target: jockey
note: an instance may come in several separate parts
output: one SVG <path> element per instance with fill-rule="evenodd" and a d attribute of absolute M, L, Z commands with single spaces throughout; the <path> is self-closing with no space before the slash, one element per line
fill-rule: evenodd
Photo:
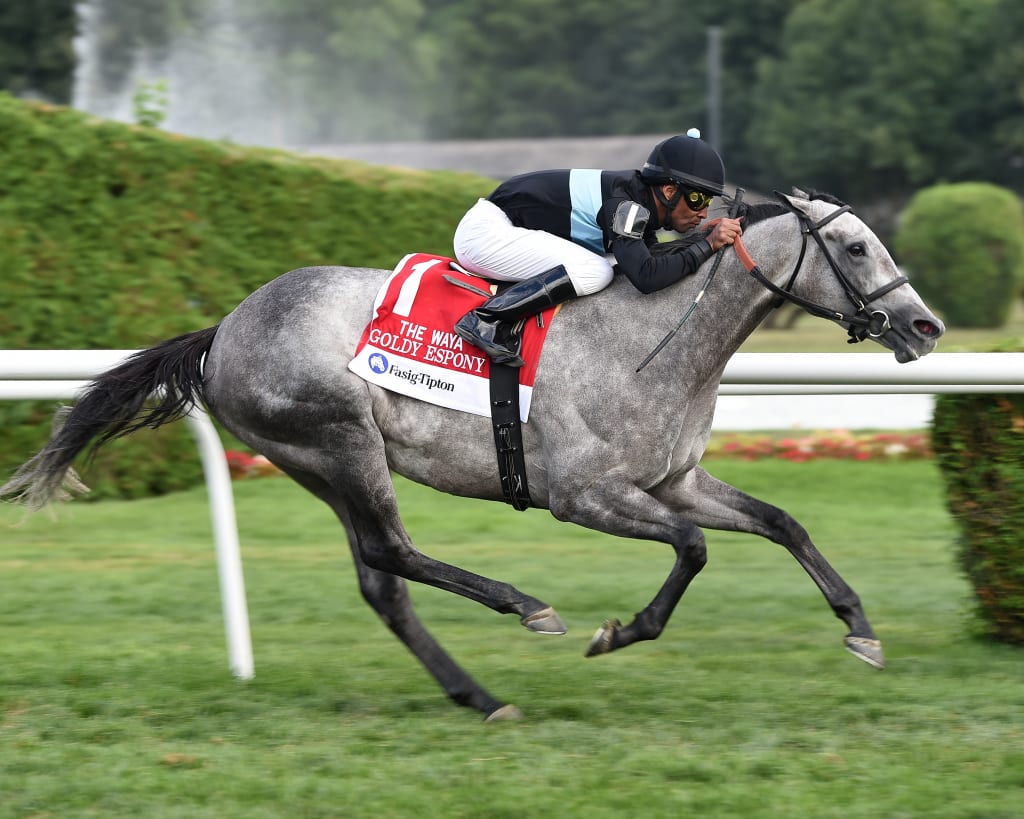
<path fill-rule="evenodd" d="M 641 170 L 616 171 L 575 169 L 532 172 L 513 177 L 498 186 L 487 199 L 480 199 L 463 217 L 454 234 L 454 253 L 461 267 L 489 279 L 516 282 L 458 320 L 455 330 L 461 338 L 485 351 L 495 363 L 520 367 L 521 320 L 573 298 L 598 292 L 610 284 L 614 272 L 621 272 L 643 294 L 666 288 L 693 273 L 722 246 L 733 243 L 741 233 L 739 219 L 721 218 L 683 253 L 653 256 L 650 251 L 660 228 L 684 233 L 697 227 L 707 216 L 712 197 L 724 193 L 724 167 L 720 156 L 691 129 L 686 136 L 673 136 L 657 144 Z"/>

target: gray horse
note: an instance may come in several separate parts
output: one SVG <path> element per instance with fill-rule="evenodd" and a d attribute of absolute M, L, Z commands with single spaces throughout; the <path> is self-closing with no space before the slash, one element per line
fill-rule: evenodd
<path fill-rule="evenodd" d="M 528 483 L 534 504 L 560 519 L 618 536 L 664 542 L 675 551 L 675 564 L 654 599 L 628 625 L 609 619 L 596 633 L 586 654 L 597 655 L 659 636 L 688 585 L 706 563 L 705 539 L 700 527 L 755 533 L 784 546 L 810 575 L 848 631 L 844 645 L 876 668 L 884 665 L 882 650 L 856 595 L 818 551 L 802 526 L 786 513 L 717 480 L 698 465 L 709 438 L 720 377 L 727 361 L 781 298 L 844 326 L 854 340 L 870 337 L 893 351 L 900 363 L 930 353 L 945 328 L 900 274 L 885 247 L 864 223 L 833 198 L 796 195 L 745 209 L 744 243 L 757 268 L 727 251 L 712 282 L 710 260 L 697 275 L 654 295 L 642 295 L 620 277 L 602 294 L 571 302 L 552 323 L 536 377 L 530 421 L 523 428 Z M 48 444 L 0 490 L 38 507 L 81 487 L 71 466 L 78 453 L 120 435 L 173 420 L 201 401 L 225 427 L 330 506 L 346 529 L 364 598 L 455 701 L 495 720 L 519 715 L 491 695 L 448 656 L 420 622 L 412 607 L 405 580 L 421 582 L 462 595 L 502 613 L 516 614 L 527 630 L 558 635 L 567 630 L 552 607 L 512 586 L 438 561 L 416 550 L 400 519 L 390 470 L 453 495 L 502 500 L 489 419 L 428 405 L 366 383 L 346 369 L 388 270 L 322 267 L 292 270 L 251 294 L 217 326 L 162 342 L 98 377 L 66 416 Z M 671 342 L 640 371 L 637 367 L 704 290 L 703 297 Z"/>

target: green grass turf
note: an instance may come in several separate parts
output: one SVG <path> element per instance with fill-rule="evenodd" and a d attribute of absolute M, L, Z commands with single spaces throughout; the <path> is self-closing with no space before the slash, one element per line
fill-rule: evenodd
<path fill-rule="evenodd" d="M 610 538 L 552 520 L 546 513 L 456 499 L 400 481 L 400 503 L 413 540 L 435 557 L 511 582 L 555 606 L 571 628 L 566 637 L 543 637 L 467 600 L 417 585 L 413 593 L 420 615 L 450 652 L 494 694 L 524 709 L 523 722 L 489 725 L 451 703 L 360 599 L 341 530 L 327 510 L 284 478 L 235 483 L 256 665 L 256 679 L 244 683 L 229 676 L 205 491 L 199 490 L 152 500 L 73 504 L 23 521 L 20 509 L 0 506 L 0 817 L 640 817 L 1012 817 L 1024 803 L 1024 654 L 974 637 L 968 586 L 952 561 L 954 535 L 933 462 L 709 462 L 712 473 L 794 513 L 863 601 L 888 654 L 889 668 L 876 672 L 842 650 L 843 624 L 834 618 L 811 581 L 781 547 L 750 536 L 708 531 L 710 561 L 659 640 L 590 660 L 581 656 L 594 629 L 608 616 L 627 618 L 649 601 L 672 563 L 668 546 Z"/>

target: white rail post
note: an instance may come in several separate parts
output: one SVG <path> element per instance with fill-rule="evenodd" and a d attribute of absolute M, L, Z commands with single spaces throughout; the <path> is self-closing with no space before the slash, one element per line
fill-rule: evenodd
<path fill-rule="evenodd" d="M 251 679 L 254 675 L 253 653 L 232 488 L 224 450 L 211 420 L 203 410 L 196 408 L 185 419 L 199 450 L 207 486 L 215 543 L 230 670 L 239 679 Z M 0 350 L 0 400 L 73 400 L 87 385 L 89 379 L 114 366 L 135 351 L 128 350 L 89 351 L 75 350 L 47 351 L 22 351 Z"/>
<path fill-rule="evenodd" d="M 217 432 L 205 411 L 197 407 L 185 418 L 200 451 L 207 485 L 211 516 L 217 552 L 218 571 L 230 666 L 235 676 L 241 679 L 251 679 L 254 675 L 254 663 L 235 510 L 230 476 L 224 451 Z"/>

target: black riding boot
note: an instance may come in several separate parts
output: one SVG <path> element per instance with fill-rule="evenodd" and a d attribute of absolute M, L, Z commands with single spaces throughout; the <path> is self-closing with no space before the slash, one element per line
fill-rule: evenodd
<path fill-rule="evenodd" d="M 463 339 L 485 351 L 494 363 L 520 368 L 524 363 L 520 355 L 522 332 L 520 320 L 576 297 L 576 290 L 563 266 L 557 266 L 535 277 L 518 282 L 499 293 L 462 317 L 455 325 L 455 332 Z"/>

